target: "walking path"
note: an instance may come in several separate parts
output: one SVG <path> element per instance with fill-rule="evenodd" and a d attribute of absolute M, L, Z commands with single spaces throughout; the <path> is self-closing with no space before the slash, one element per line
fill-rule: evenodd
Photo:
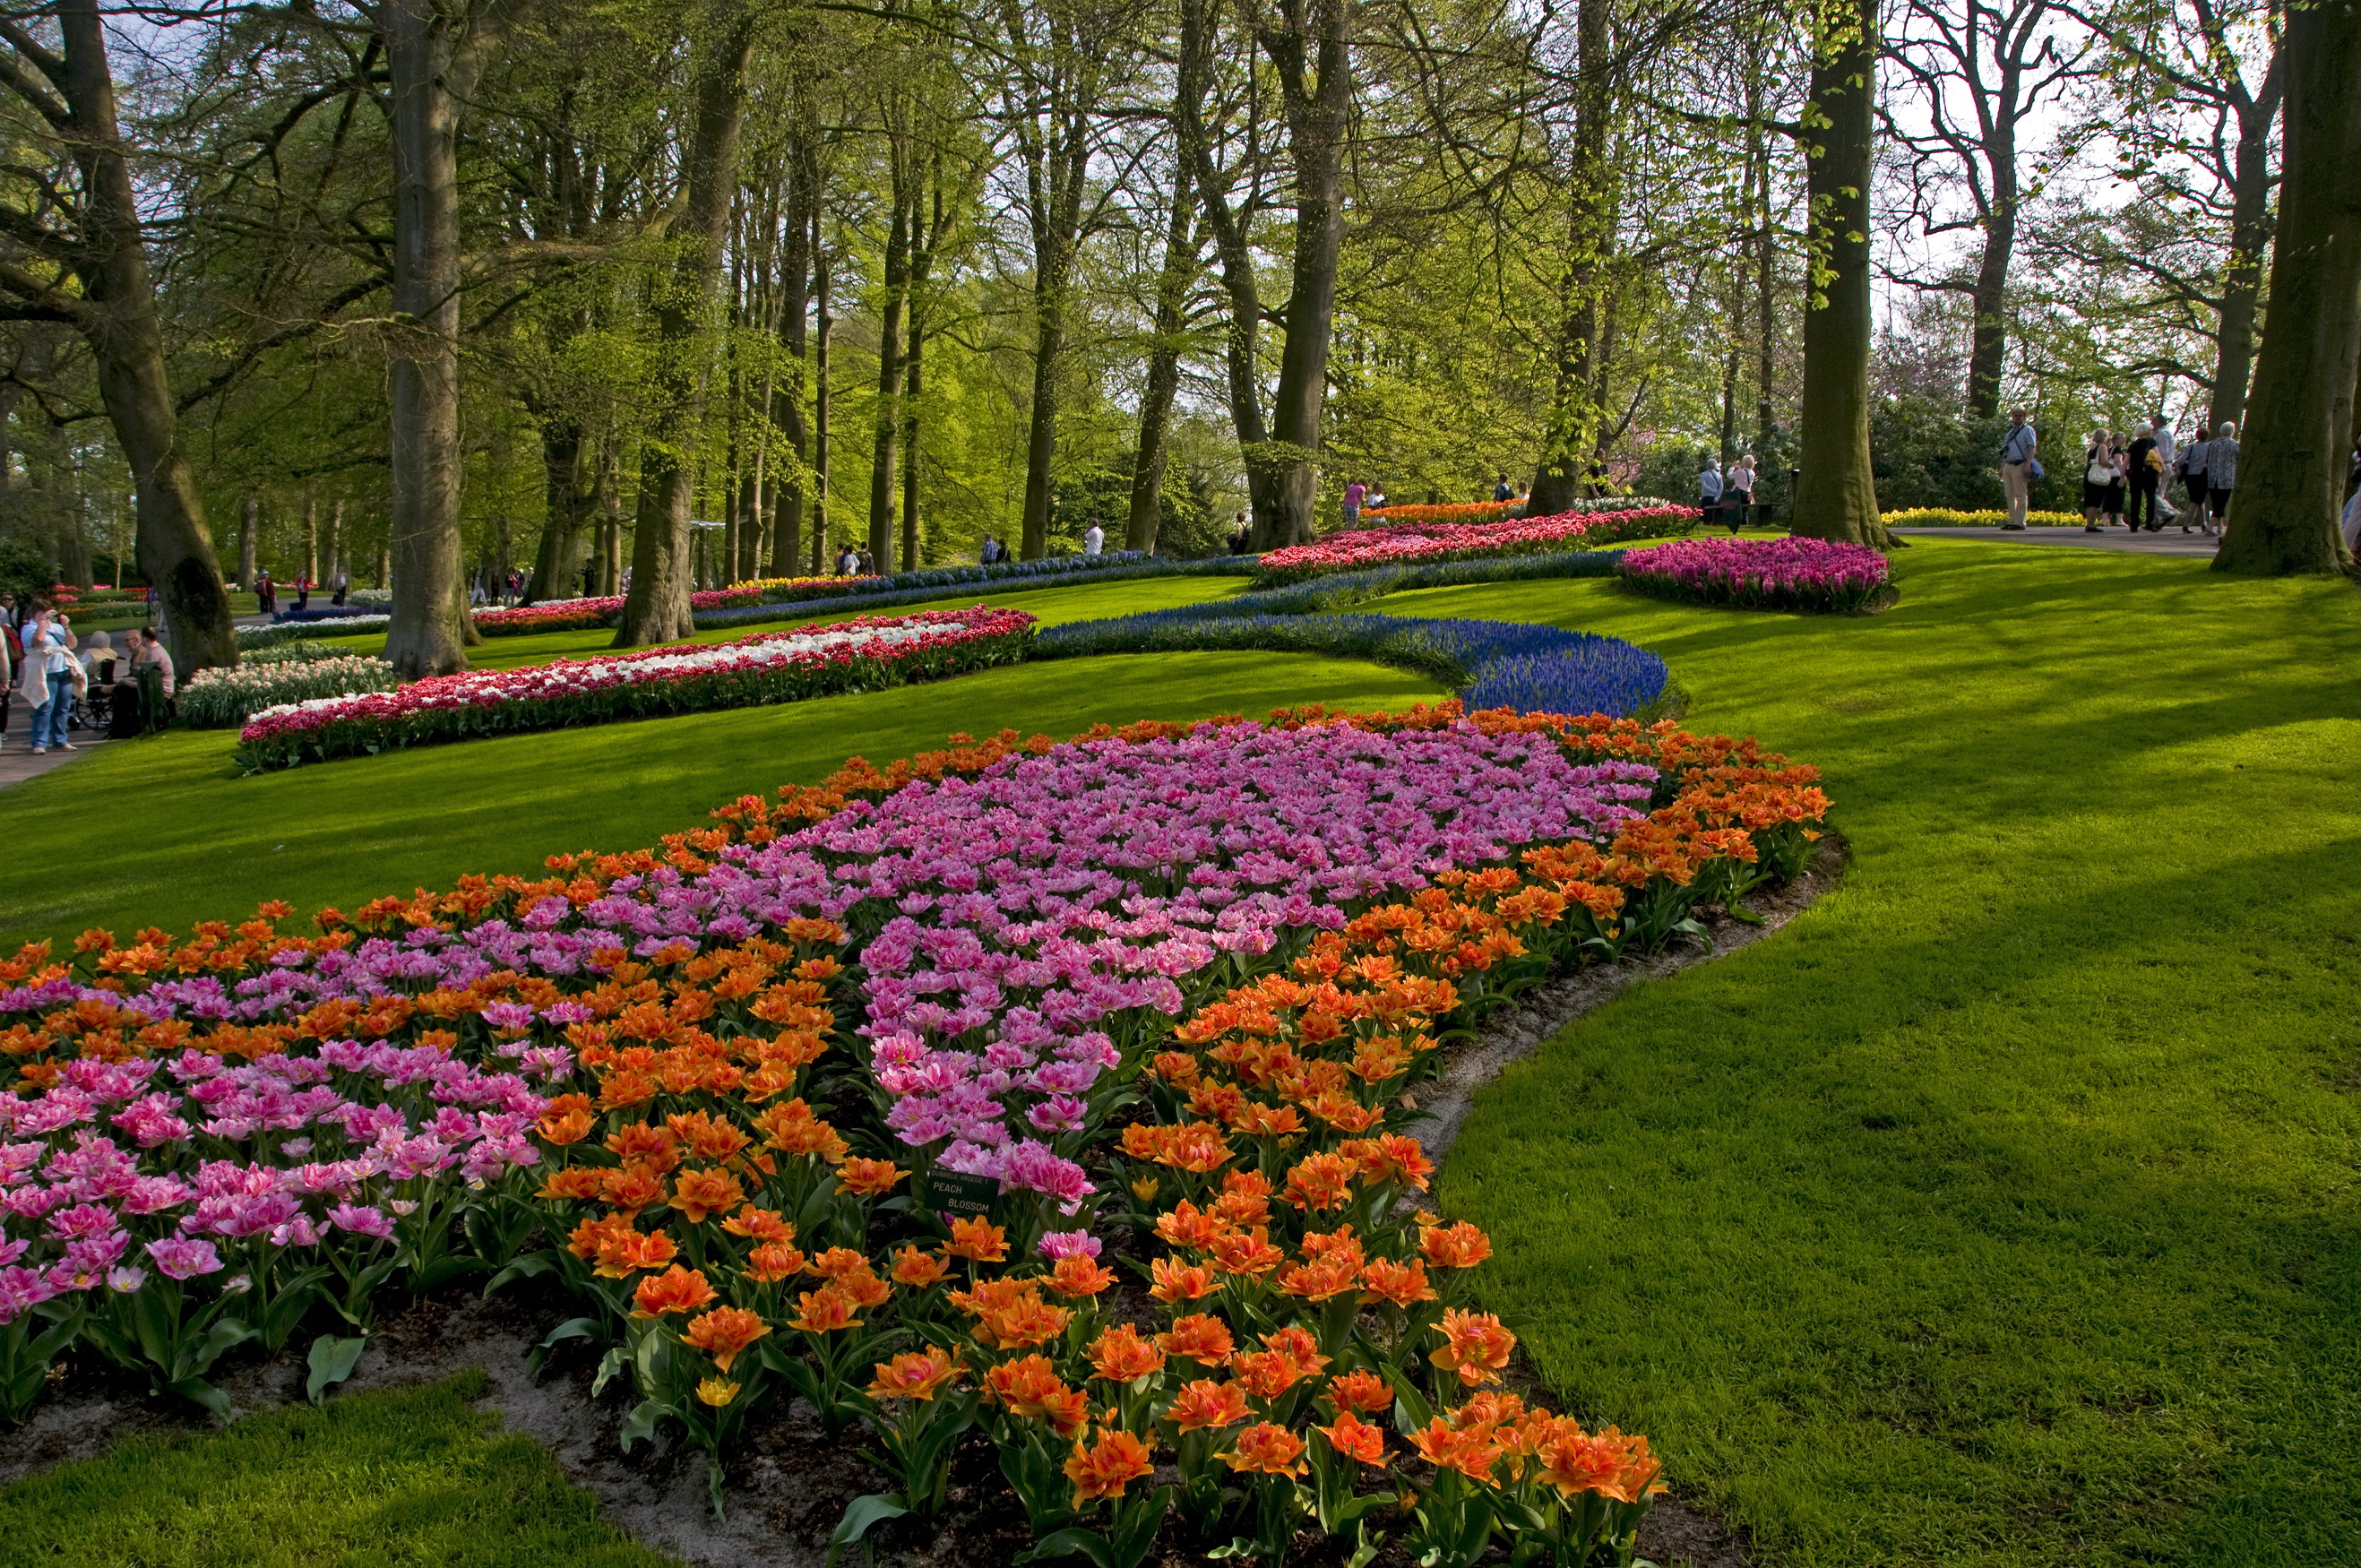
<path fill-rule="evenodd" d="M 1980 539 L 2006 543 L 2060 545 L 2148 554 L 2211 558 L 2218 552 L 2219 537 L 2195 533 L 2183 534 L 2174 526 L 2160 533 L 2133 532 L 2119 529 L 2094 535 L 2084 532 L 2080 525 L 2058 527 L 2032 527 L 2021 532 L 2011 532 L 1993 527 L 1899 527 L 1891 531 L 1899 535 L 1962 539 Z"/>
<path fill-rule="evenodd" d="M 0 734 L 0 790 L 47 772 L 110 743 L 89 729 L 68 732 L 75 751 L 50 751 L 36 757 L 27 744 L 31 728 L 31 709 L 14 690 L 8 694 L 8 720 L 5 734 Z"/>

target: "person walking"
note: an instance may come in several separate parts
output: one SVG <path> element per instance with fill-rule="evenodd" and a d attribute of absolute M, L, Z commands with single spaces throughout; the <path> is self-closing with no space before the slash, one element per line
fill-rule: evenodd
<path fill-rule="evenodd" d="M 2126 452 L 2129 500 L 2128 519 L 2134 531 L 2160 532 L 2158 511 L 2163 465 L 2156 434 L 2158 420 L 2153 420 L 2135 436 Z"/>
<path fill-rule="evenodd" d="M 258 612 L 267 615 L 273 613 L 276 606 L 275 587 L 267 567 L 257 577 L 255 588 L 258 599 Z"/>
<path fill-rule="evenodd" d="M 1709 528 L 1719 524 L 1725 483 L 1718 456 L 1708 456 L 1697 480 L 1703 525 Z"/>
<path fill-rule="evenodd" d="M 1723 516 L 1730 533 L 1735 536 L 1748 522 L 1752 503 L 1752 494 L 1756 479 L 1752 454 L 1742 454 L 1726 475 L 1723 497 Z"/>
<path fill-rule="evenodd" d="M 17 663 L 21 657 L 16 626 L 6 618 L 13 609 L 13 597 L 9 595 L 9 605 L 0 607 L 0 744 L 5 744 L 9 716 L 14 705 L 15 694 L 14 685 Z"/>
<path fill-rule="evenodd" d="M 1348 529 L 1358 528 L 1363 501 L 1368 493 L 1368 486 L 1361 480 L 1356 479 L 1347 482 L 1343 490 L 1342 510 L 1343 526 Z"/>
<path fill-rule="evenodd" d="M 63 751 L 77 750 L 66 739 L 77 665 L 71 652 L 71 636 L 64 618 L 39 601 L 36 601 L 38 614 L 24 639 L 26 656 L 21 693 L 33 710 L 30 735 L 32 754 L 42 755 L 53 746 Z"/>
<path fill-rule="evenodd" d="M 2212 532 L 2206 521 L 2207 485 L 2206 466 L 2210 444 L 2210 431 L 2202 423 L 2194 427 L 2193 439 L 2181 447 L 2177 465 L 2181 477 L 2182 488 L 2188 503 L 2189 512 L 2206 532 Z M 2181 526 L 2186 532 L 2189 525 L 2184 522 Z"/>
<path fill-rule="evenodd" d="M 2109 487 L 2117 477 L 2108 448 L 2108 438 L 2105 431 L 2094 431 L 2088 441 L 2081 498 L 2086 533 L 2103 532 L 2100 520 L 2106 508 Z"/>
<path fill-rule="evenodd" d="M 1233 531 L 1229 536 L 1229 554 L 1234 556 L 1241 556 L 1248 553 L 1251 538 L 1247 511 L 1241 510 L 1235 515 Z"/>
<path fill-rule="evenodd" d="M 2029 422 L 2026 409 L 2018 408 L 2010 411 L 2011 423 L 2002 441 L 2001 473 L 2007 499 L 2007 518 L 2002 526 L 2007 531 L 2023 531 L 2026 525 L 2030 483 L 2040 476 L 2037 456 L 2037 433 Z"/>
<path fill-rule="evenodd" d="M 1083 535 L 1083 553 L 1086 557 L 1095 557 L 1104 554 L 1104 532 L 1097 521 L 1093 521 Z"/>
<path fill-rule="evenodd" d="M 2224 422 L 2218 428 L 2208 444 L 2206 464 L 2209 503 L 2212 521 L 2206 532 L 2217 535 L 2225 529 L 2225 516 L 2235 484 L 2240 446 L 2235 422 Z"/>
<path fill-rule="evenodd" d="M 1513 500 L 1515 491 L 1504 471 L 1497 474 L 1496 486 L 1491 499 L 1496 502 Z"/>

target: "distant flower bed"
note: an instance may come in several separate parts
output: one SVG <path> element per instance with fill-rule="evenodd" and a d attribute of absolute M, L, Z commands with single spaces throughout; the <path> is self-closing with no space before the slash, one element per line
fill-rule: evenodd
<path fill-rule="evenodd" d="M 2009 521 L 2007 512 L 2000 510 L 1956 510 L 1945 509 L 1916 509 L 1885 512 L 1882 519 L 1887 527 L 1945 527 L 1999 526 Z M 2080 513 L 2050 511 L 2028 511 L 2026 520 L 2029 526 L 2081 526 L 2085 520 Z"/>
<path fill-rule="evenodd" d="M 240 668 L 303 663 L 324 660 L 353 657 L 350 647 L 313 640 L 302 640 L 280 643 L 241 653 Z"/>
<path fill-rule="evenodd" d="M 240 627 L 236 630 L 237 647 L 242 651 L 260 649 L 315 637 L 324 632 L 340 637 L 387 630 L 391 618 L 385 614 L 364 614 L 336 618 L 333 626 L 323 626 L 312 620 L 284 620 L 267 625 Z"/>
<path fill-rule="evenodd" d="M 1883 554 L 1863 545 L 1797 537 L 1782 539 L 1678 541 L 1626 553 L 1618 563 L 1617 576 L 1631 587 L 1656 597 L 1736 607 L 1807 611 L 1860 611 L 1889 587 L 1891 567 Z"/>
<path fill-rule="evenodd" d="M 1524 500 L 1512 500 L 1430 504 L 1397 504 L 1377 509 L 1363 508 L 1360 516 L 1363 526 L 1383 525 L 1397 528 L 1422 525 L 1488 521 L 1505 517 L 1528 505 Z"/>
<path fill-rule="evenodd" d="M 477 628 L 486 638 L 615 625 L 627 599 L 622 595 L 540 601 L 530 606 L 478 609 L 472 616 Z M 873 577 L 773 578 L 741 584 L 723 589 L 697 591 L 689 596 L 693 612 L 758 605 L 785 593 L 801 597 L 829 597 L 858 593 L 882 580 Z"/>
<path fill-rule="evenodd" d="M 423 679 L 388 693 L 313 699 L 256 712 L 242 731 L 236 756 L 249 773 L 394 748 L 637 718 L 795 701 L 944 676 L 1022 658 L 1033 619 L 1023 612 L 978 607 L 972 610 L 925 612 L 897 619 L 868 618 L 807 631 L 763 634 L 719 645 L 680 645 L 499 671 L 482 671 Z"/>
<path fill-rule="evenodd" d="M 1631 540 L 1686 532 L 1702 514 L 1695 508 L 1643 503 L 1606 508 L 1597 506 L 1537 518 L 1411 527 L 1338 531 L 1308 544 L 1273 551 L 1261 555 L 1257 580 L 1267 584 L 1287 584 L 1327 573 L 1411 562 L 1433 562 L 1583 550 Z"/>
<path fill-rule="evenodd" d="M 271 707 L 310 700 L 392 690 L 400 680 L 392 665 L 379 658 L 338 653 L 325 658 L 272 659 L 266 654 L 236 668 L 207 668 L 197 671 L 177 692 L 178 721 L 197 729 L 228 728 L 244 724 L 251 714 Z"/>

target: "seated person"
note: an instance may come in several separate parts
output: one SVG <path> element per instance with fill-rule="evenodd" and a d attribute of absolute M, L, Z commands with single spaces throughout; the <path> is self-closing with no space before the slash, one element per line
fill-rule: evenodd
<path fill-rule="evenodd" d="M 143 703 L 142 722 L 145 728 L 161 728 L 170 718 L 177 679 L 170 655 L 154 628 L 145 628 L 132 634 L 133 654 L 128 674 L 144 687 L 151 673 L 157 680 L 157 696 L 153 705 Z"/>

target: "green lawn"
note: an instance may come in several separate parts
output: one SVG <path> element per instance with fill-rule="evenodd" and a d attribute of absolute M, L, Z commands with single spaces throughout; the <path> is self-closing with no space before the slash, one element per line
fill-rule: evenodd
<path fill-rule="evenodd" d="M 567 1485 L 552 1457 L 527 1436 L 502 1434 L 498 1416 L 473 1408 L 483 1388 L 479 1372 L 422 1388 L 335 1399 L 321 1409 L 300 1407 L 247 1418 L 222 1434 L 134 1439 L 100 1460 L 76 1464 L 0 1490 L 0 1568 L 71 1562 L 81 1568 L 657 1568 L 672 1560 L 638 1546 L 598 1519 L 593 1497 Z"/>
<path fill-rule="evenodd" d="M 1227 597 L 1248 589 L 1246 578 L 1224 576 L 1178 576 L 1010 591 L 974 587 L 934 600 L 869 610 L 838 609 L 796 619 L 747 624 L 697 632 L 686 642 L 717 643 L 866 614 L 896 616 L 928 610 L 963 609 L 981 604 L 1027 610 L 1046 625 L 1068 620 L 1109 618 Z M 562 657 L 584 657 L 612 650 L 614 632 L 607 628 L 489 638 L 468 652 L 475 668 L 511 668 Z M 380 630 L 362 635 L 319 639 L 363 655 L 382 652 L 386 635 Z"/>
<path fill-rule="evenodd" d="M 0 858 L 0 951 L 39 936 L 65 939 L 94 925 L 126 937 L 149 924 L 183 933 L 199 918 L 246 916 L 260 900 L 283 897 L 303 910 L 449 883 L 462 872 L 535 872 L 554 851 L 648 846 L 664 832 L 702 825 L 713 806 L 784 784 L 815 782 L 856 751 L 879 761 L 939 745 L 953 730 L 987 733 L 1005 726 L 1064 736 L 1102 721 L 1191 718 L 1317 702 L 1349 707 L 1404 707 L 1444 695 L 1425 677 L 1370 663 L 1263 652 L 1202 652 L 1096 659 L 1000 668 L 941 683 L 809 702 L 469 741 L 240 777 L 231 758 L 236 730 L 179 731 L 108 748 L 0 794 L 12 853 Z"/>
<path fill-rule="evenodd" d="M 1433 591 L 1388 601 L 1389 610 L 1547 620 L 1628 637 L 1661 651 L 1696 697 L 1695 726 L 1745 731 L 1822 765 L 1857 859 L 1842 885 L 1780 937 L 1590 1015 L 1488 1093 L 1450 1161 L 1444 1199 L 1495 1233 L 1492 1302 L 1532 1316 L 1528 1346 L 1575 1409 L 1654 1433 L 1675 1480 L 1749 1528 L 1771 1562 L 1805 1564 L 2348 1564 L 2361 1558 L 2361 1263 L 2355 1188 L 2361 1080 L 2361 599 L 2348 584 L 2225 582 L 2194 562 L 1977 543 L 1922 542 L 1900 558 L 1901 608 L 1868 621 L 1703 612 L 1580 581 Z"/>
<path fill-rule="evenodd" d="M 1751 1530 L 1764 1563 L 1804 1565 L 2347 1564 L 2361 1557 L 2361 599 L 2347 584 L 2224 581 L 2195 562 L 1980 542 L 1923 541 L 1898 557 L 1901 607 L 1868 620 L 1725 612 L 1626 597 L 1597 580 L 1514 584 L 1400 595 L 1385 611 L 1539 620 L 1621 635 L 1661 651 L 1695 698 L 1694 726 L 1746 732 L 1822 766 L 1856 859 L 1843 884 L 1775 938 L 1721 961 L 1639 988 L 1566 1031 L 1485 1096 L 1443 1180 L 1443 1201 L 1494 1232 L 1490 1304 L 1521 1313 L 1538 1369 L 1570 1409 L 1652 1433 L 1675 1486 Z M 1006 723 L 1063 732 L 1099 719 L 1415 698 L 1421 683 L 1386 669 L 1263 654 L 1183 654 L 1049 663 L 867 696 L 451 747 L 236 780 L 222 737 L 181 735 L 109 751 L 0 796 L 16 853 L 0 869 L 9 936 L 239 914 L 262 896 L 335 903 L 476 870 L 527 870 L 549 849 L 642 845 L 725 796 Z M 112 1494 L 41 1515 L 0 1514 L 0 1552 L 108 1537 Z M 339 1470 L 290 1459 L 290 1490 L 344 1498 Z M 493 1530 L 522 1537 L 537 1515 L 486 1507 Z M 58 1496 L 55 1478 L 0 1494 L 0 1508 Z M 426 1520 L 444 1481 L 412 1487 Z"/>

